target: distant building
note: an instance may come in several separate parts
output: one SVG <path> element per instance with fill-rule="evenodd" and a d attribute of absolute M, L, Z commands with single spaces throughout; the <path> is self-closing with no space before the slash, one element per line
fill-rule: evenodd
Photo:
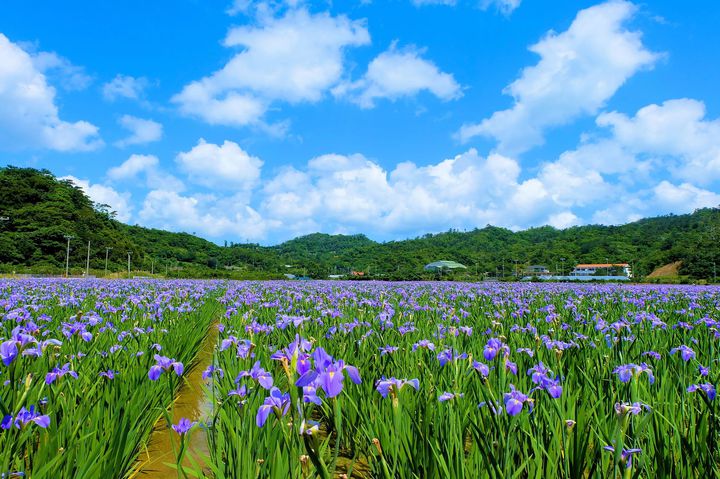
<path fill-rule="evenodd" d="M 442 260 L 431 263 L 424 266 L 424 269 L 428 271 L 441 271 L 460 269 L 466 269 L 468 268 L 464 265 L 454 261 L 445 260 Z"/>
<path fill-rule="evenodd" d="M 608 276 L 618 276 L 611 273 L 614 271 L 621 270 L 621 276 L 628 278 L 632 278 L 632 272 L 629 263 L 607 263 L 605 264 L 579 264 L 570 272 L 570 276 L 595 276 L 599 275 Z"/>
<path fill-rule="evenodd" d="M 528 267 L 527 267 L 525 271 L 525 274 L 533 275 L 537 276 L 540 275 L 549 274 L 550 272 L 548 268 L 546 266 L 542 265 L 532 265 Z"/>

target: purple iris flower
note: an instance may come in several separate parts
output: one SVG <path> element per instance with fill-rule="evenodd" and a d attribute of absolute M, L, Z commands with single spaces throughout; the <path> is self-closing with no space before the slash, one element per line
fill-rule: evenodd
<path fill-rule="evenodd" d="M 23 350 L 22 353 L 23 356 L 41 357 L 44 351 L 50 346 L 61 346 L 62 342 L 56 339 L 49 339 L 39 343 L 34 347 L 30 347 Z M 0 351 L 2 348 L 0 344 Z M 0 352 L 0 356 L 2 355 Z"/>
<path fill-rule="evenodd" d="M 642 373 L 647 373 L 650 384 L 653 384 L 655 380 L 653 373 L 646 363 L 642 363 L 638 365 L 631 363 L 630 364 L 620 365 L 613 370 L 613 374 L 617 374 L 620 381 L 624 383 L 629 382 L 634 375 L 639 377 Z"/>
<path fill-rule="evenodd" d="M 105 377 L 110 380 L 113 380 L 115 377 L 116 373 L 112 370 L 107 370 L 109 371 L 103 371 L 99 373 L 99 377 Z"/>
<path fill-rule="evenodd" d="M 197 424 L 198 422 L 192 421 L 186 418 L 181 418 L 178 423 L 171 426 L 174 431 L 181 435 L 185 435 L 189 430 Z"/>
<path fill-rule="evenodd" d="M 681 345 L 680 347 L 670 349 L 670 354 L 673 355 L 679 351 L 682 359 L 686 362 L 696 357 L 696 353 L 689 347 L 685 345 Z"/>
<path fill-rule="evenodd" d="M 548 377 L 544 377 L 541 383 L 541 388 L 547 391 L 552 398 L 557 399 L 561 397 L 563 389 L 559 379 L 553 379 Z"/>
<path fill-rule="evenodd" d="M 211 378 L 213 374 L 217 374 L 220 378 L 224 378 L 224 371 L 220 368 L 217 367 L 213 365 L 209 365 L 206 369 L 201 375 L 202 379 L 206 381 Z"/>
<path fill-rule="evenodd" d="M 536 384 L 541 384 L 543 380 L 548 377 L 548 374 L 552 372 L 544 365 L 541 360 L 538 365 L 534 366 L 527 371 L 527 374 L 531 376 L 532 382 Z"/>
<path fill-rule="evenodd" d="M 488 365 L 484 364 L 484 363 L 473 360 L 472 364 L 472 368 L 473 368 L 484 377 L 488 377 L 490 369 Z"/>
<path fill-rule="evenodd" d="M 5 366 L 9 366 L 13 361 L 17 357 L 18 353 L 17 341 L 13 340 L 9 340 L 0 344 L 0 357 L 2 361 Z"/>
<path fill-rule="evenodd" d="M 46 374 L 45 381 L 47 385 L 51 384 L 62 377 L 67 374 L 76 379 L 78 378 L 77 372 L 70 370 L 70 365 L 71 364 L 67 363 L 60 368 L 55 367 L 52 371 Z"/>
<path fill-rule="evenodd" d="M 339 395 L 343 388 L 343 382 L 344 376 L 343 371 L 347 371 L 348 376 L 356 385 L 362 382 L 358 371 L 356 367 L 348 365 L 342 360 L 335 361 L 323 348 L 317 347 L 312 355 L 314 368 L 306 370 L 294 384 L 299 387 L 304 387 L 312 385 L 325 391 L 327 397 L 331 398 Z"/>
<path fill-rule="evenodd" d="M 506 358 L 505 361 L 505 369 L 515 375 L 517 375 L 518 368 L 516 363 L 513 362 Z"/>
<path fill-rule="evenodd" d="M 654 351 L 649 351 L 642 353 L 642 356 L 649 356 L 656 360 L 660 360 L 661 359 L 661 355 L 658 353 Z"/>
<path fill-rule="evenodd" d="M 454 361 L 458 359 L 465 359 L 468 357 L 467 353 L 459 353 L 451 348 L 450 349 L 446 349 L 437 354 L 437 358 L 441 366 L 445 366 L 448 363 Z"/>
<path fill-rule="evenodd" d="M 269 372 L 263 369 L 260 365 L 260 361 L 256 361 L 252 368 L 248 371 L 241 371 L 235 381 L 236 383 L 239 382 L 242 377 L 249 377 L 254 380 L 258 382 L 260 386 L 267 390 L 271 389 L 273 385 L 273 379 Z"/>
<path fill-rule="evenodd" d="M 388 346 L 381 347 L 379 348 L 381 356 L 394 353 L 398 350 L 398 347 L 394 346 L 386 345 Z"/>
<path fill-rule="evenodd" d="M 423 349 L 427 349 L 431 351 L 435 351 L 435 345 L 431 342 L 428 340 L 424 339 L 415 343 L 412 347 L 412 351 L 414 352 L 418 349 L 422 348 Z"/>
<path fill-rule="evenodd" d="M 716 396 L 716 390 L 714 386 L 710 383 L 703 383 L 701 384 L 693 384 L 688 387 L 686 392 L 695 392 L 699 390 L 705 392 L 709 400 L 713 401 Z"/>
<path fill-rule="evenodd" d="M 533 400 L 526 395 L 516 389 L 514 385 L 510 384 L 510 392 L 504 394 L 504 400 L 505 408 L 509 415 L 514 416 L 521 412 L 525 403 L 527 403 L 530 410 L 533 408 Z"/>
<path fill-rule="evenodd" d="M 635 448 L 636 449 L 623 449 L 621 453 L 621 462 L 626 464 L 626 468 L 630 468 L 632 465 L 632 454 L 639 454 L 643 450 Z M 614 453 L 616 449 L 612 446 L 604 446 L 603 449 Z"/>
<path fill-rule="evenodd" d="M 490 361 L 494 360 L 497 355 L 501 353 L 505 357 L 509 356 L 510 351 L 508 346 L 503 343 L 500 339 L 496 338 L 492 338 L 488 340 L 483 351 L 483 355 L 486 360 Z"/>
<path fill-rule="evenodd" d="M 709 375 L 709 367 L 704 367 L 706 366 L 699 365 L 699 372 L 701 376 L 705 377 Z"/>
<path fill-rule="evenodd" d="M 376 390 L 385 398 L 392 392 L 395 396 L 405 385 L 409 385 L 418 391 L 419 387 L 419 379 L 397 379 L 393 377 L 388 379 L 384 377 L 376 382 Z"/>
<path fill-rule="evenodd" d="M 321 399 L 317 395 L 317 387 L 311 385 L 303 387 L 303 403 L 312 403 L 317 405 L 321 405 L 322 403 Z"/>
<path fill-rule="evenodd" d="M 643 409 L 650 410 L 650 407 L 648 405 L 638 402 L 632 403 L 616 403 L 614 407 L 615 411 L 619 416 L 632 415 L 637 415 L 641 413 Z"/>
<path fill-rule="evenodd" d="M 290 393 L 283 394 L 278 388 L 274 387 L 270 391 L 270 395 L 265 400 L 263 404 L 259 407 L 256 418 L 256 423 L 258 427 L 263 427 L 267 420 L 271 412 L 274 412 L 277 418 L 281 418 L 288 412 L 290 405 Z"/>
<path fill-rule="evenodd" d="M 183 375 L 184 367 L 182 363 L 166 357 L 155 354 L 154 357 L 156 364 L 151 367 L 147 376 L 153 381 L 158 380 L 162 373 L 173 369 L 176 375 L 179 376 Z"/>
<path fill-rule="evenodd" d="M 438 401 L 442 402 L 446 402 L 457 398 L 461 398 L 465 395 L 462 393 L 458 393 L 444 392 L 438 397 Z"/>
<path fill-rule="evenodd" d="M 271 359 L 276 360 L 287 360 L 289 363 L 302 352 L 309 352 L 312 348 L 312 343 L 296 334 L 295 340 L 289 344 L 287 348 L 277 351 L 271 355 Z"/>
<path fill-rule="evenodd" d="M 43 428 L 49 427 L 50 423 L 50 419 L 48 415 L 41 415 L 35 411 L 35 406 L 31 405 L 29 409 L 23 407 L 14 418 L 10 415 L 6 415 L 0 424 L 0 428 L 7 430 L 14 426 L 19 429 L 25 426 L 30 422 L 34 423 Z"/>

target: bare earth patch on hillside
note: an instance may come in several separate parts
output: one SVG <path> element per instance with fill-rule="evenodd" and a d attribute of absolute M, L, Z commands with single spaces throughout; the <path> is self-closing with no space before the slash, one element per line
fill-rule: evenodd
<path fill-rule="evenodd" d="M 673 277 L 677 277 L 679 274 L 679 270 L 681 266 L 682 262 L 677 260 L 676 262 L 670 263 L 655 269 L 652 273 L 648 275 L 648 278 Z"/>

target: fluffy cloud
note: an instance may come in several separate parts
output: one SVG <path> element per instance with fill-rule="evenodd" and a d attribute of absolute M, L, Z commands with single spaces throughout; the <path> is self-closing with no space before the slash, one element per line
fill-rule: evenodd
<path fill-rule="evenodd" d="M 661 181 L 653 190 L 654 198 L 659 206 L 664 209 L 664 213 L 684 213 L 691 212 L 696 209 L 706 207 L 716 207 L 720 206 L 720 194 L 705 190 L 688 183 L 683 183 L 679 185 L 675 185 L 667 181 Z"/>
<path fill-rule="evenodd" d="M 374 101 L 379 98 L 387 98 L 392 100 L 406 96 L 413 96 L 425 90 L 444 100 L 456 99 L 462 95 L 461 88 L 451 74 L 441 72 L 434 63 L 419 57 L 424 52 L 412 47 L 400 51 L 394 42 L 389 50 L 382 53 L 370 62 L 366 73 L 360 80 L 350 83 L 341 84 L 332 91 L 335 95 L 342 96 L 346 95 L 363 107 L 370 108 L 374 106 Z"/>
<path fill-rule="evenodd" d="M 178 154 L 175 160 L 179 167 L 188 174 L 191 181 L 212 188 L 239 189 L 245 191 L 250 191 L 258 181 L 263 163 L 261 159 L 250 155 L 241 148 L 237 143 L 226 141 L 221 145 L 207 143 L 204 139 L 200 139 L 197 145 L 188 151 Z"/>
<path fill-rule="evenodd" d="M 503 14 L 508 15 L 520 6 L 521 0 L 483 0 L 481 3 L 482 8 L 487 9 L 493 7 Z"/>
<path fill-rule="evenodd" d="M 478 135 L 489 136 L 497 139 L 499 151 L 514 154 L 520 153 L 543 142 L 543 133 L 546 128 L 564 124 L 582 115 L 594 115 L 616 91 L 638 70 L 651 67 L 659 56 L 643 47 L 640 32 L 626 30 L 625 25 L 634 15 L 636 7 L 629 2 L 614 0 L 580 11 L 567 31 L 560 33 L 549 32 L 547 36 L 529 49 L 540 56 L 540 61 L 535 65 L 524 69 L 520 77 L 506 88 L 505 92 L 514 98 L 513 108 L 497 112 L 479 123 L 464 125 L 459 132 L 460 139 L 465 141 Z"/>
<path fill-rule="evenodd" d="M 136 179 L 140 177 L 144 177 L 144 183 L 148 188 L 172 191 L 184 191 L 184 184 L 178 179 L 161 168 L 159 159 L 153 155 L 146 155 L 132 154 L 126 161 L 119 165 L 109 169 L 106 175 L 109 180 L 116 182 L 127 182 Z"/>
<path fill-rule="evenodd" d="M 88 151 L 103 146 L 98 136 L 98 127 L 85 121 L 67 122 L 60 119 L 55 101 L 55 89 L 48 84 L 46 77 L 38 68 L 31 55 L 0 33 L 0 110 L 0 147 L 8 149 L 35 148 L 46 148 L 59 151 Z"/>
<path fill-rule="evenodd" d="M 633 154 L 658 157 L 662 158 L 665 164 L 670 164 L 671 171 L 681 178 L 702 184 L 706 184 L 720 179 L 720 119 L 710 120 L 705 119 L 705 105 L 699 101 L 686 98 L 666 101 L 661 105 L 652 104 L 642 108 L 632 118 L 622 113 L 612 112 L 600 115 L 597 120 L 598 126 L 610 128 L 615 142 Z"/>
<path fill-rule="evenodd" d="M 115 143 L 116 146 L 123 147 L 131 145 L 147 144 L 161 139 L 163 132 L 162 124 L 149 119 L 143 119 L 128 115 L 123 115 L 118 122 L 122 127 L 130 131 L 130 136 Z"/>
<path fill-rule="evenodd" d="M 361 155 L 324 155 L 310 160 L 304 170 L 290 168 L 281 172 L 265 185 L 260 213 L 265 217 L 292 230 L 298 230 L 300 225 L 311 228 L 318 222 L 327 231 L 358 231 L 372 226 L 373 230 L 384 236 L 402 236 L 415 233 L 420 229 L 424 231 L 435 231 L 449 227 L 473 227 L 480 224 L 490 223 L 513 227 L 535 220 L 546 221 L 554 206 L 544 186 L 537 180 L 519 181 L 520 167 L 515 160 L 499 155 L 483 158 L 472 148 L 465 153 L 432 165 L 420 166 L 410 162 L 401 163 L 389 171 Z"/>
<path fill-rule="evenodd" d="M 343 15 L 334 17 L 326 13 L 312 14 L 303 8 L 288 10 L 282 17 L 260 16 L 258 25 L 237 27 L 230 30 L 224 42 L 225 47 L 241 49 L 222 69 L 202 79 L 186 85 L 183 90 L 172 99 L 184 114 L 198 117 L 212 124 L 240 126 L 258 123 L 272 101 L 283 101 L 291 103 L 319 101 L 326 91 L 338 83 L 344 70 L 344 50 L 349 47 L 368 44 L 370 40 L 368 32 L 361 21 L 352 21 Z"/>
<path fill-rule="evenodd" d="M 104 84 L 102 90 L 104 98 L 109 101 L 114 101 L 120 98 L 124 98 L 134 100 L 139 100 L 143 98 L 145 89 L 149 86 L 149 81 L 143 77 L 138 78 L 130 76 L 118 74 L 113 80 Z"/>
<path fill-rule="evenodd" d="M 127 193 L 120 193 L 108 186 L 100 184 L 92 184 L 87 180 L 79 179 L 73 176 L 66 176 L 59 179 L 72 181 L 76 186 L 80 187 L 93 202 L 110 206 L 111 210 L 116 213 L 116 218 L 122 222 L 127 222 L 131 219 L 132 207 L 130 200 L 130 195 Z"/>
<path fill-rule="evenodd" d="M 482 0 L 478 3 L 482 9 L 486 10 L 492 7 L 503 14 L 508 15 L 518 8 L 522 0 Z M 457 0 L 411 0 L 412 4 L 419 7 L 429 5 L 445 5 L 452 6 L 456 5 Z"/>
<path fill-rule="evenodd" d="M 164 229 L 196 233 L 216 238 L 227 236 L 231 238 L 238 238 L 255 240 L 264 238 L 267 233 L 268 222 L 262 219 L 258 213 L 251 208 L 235 198 L 229 197 L 218 198 L 213 196 L 184 196 L 174 191 L 162 190 L 154 190 L 149 192 L 144 201 L 139 216 L 145 224 Z"/>
<path fill-rule="evenodd" d="M 64 89 L 72 91 L 83 90 L 89 86 L 92 81 L 92 77 L 86 73 L 84 68 L 73 64 L 67 59 L 54 52 L 37 52 L 32 55 L 33 63 L 37 69 L 47 75 L 57 75 L 60 84 Z"/>

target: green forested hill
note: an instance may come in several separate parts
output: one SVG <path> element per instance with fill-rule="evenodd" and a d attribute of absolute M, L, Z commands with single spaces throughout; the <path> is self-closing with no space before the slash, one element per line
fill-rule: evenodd
<path fill-rule="evenodd" d="M 158 272 L 172 276 L 209 277 L 281 277 L 285 273 L 323 277 L 333 273 L 364 271 L 366 276 L 388 279 L 416 279 L 428 277 L 421 267 L 440 258 L 454 260 L 469 266 L 462 276 L 476 278 L 485 273 L 510 276 L 525 265 L 542 264 L 553 270 L 569 270 L 577 262 L 631 262 L 636 272 L 644 275 L 667 263 L 682 260 L 681 274 L 696 279 L 713 277 L 713 262 L 720 262 L 720 209 L 706 208 L 687 215 L 673 215 L 646 219 L 620 226 L 589 225 L 560 230 L 547 226 L 516 232 L 492 226 L 465 232 L 452 231 L 400 241 L 377 243 L 362 235 L 330 235 L 317 233 L 297 238 L 275 246 L 265 247 L 254 244 L 231 244 L 221 246 L 187 233 L 176 233 L 122 224 L 114 219 L 108 206 L 95 204 L 72 182 L 57 180 L 50 172 L 24 168 L 0 167 L 0 217 L 10 218 L 0 222 L 0 270 L 57 274 L 65 270 L 66 235 L 72 235 L 70 260 L 72 271 L 79 275 L 84 268 L 88 241 L 90 241 L 91 270 L 98 275 L 104 270 L 106 248 L 110 248 L 109 272 L 126 271 L 128 250 L 131 254 L 133 269 Z"/>

